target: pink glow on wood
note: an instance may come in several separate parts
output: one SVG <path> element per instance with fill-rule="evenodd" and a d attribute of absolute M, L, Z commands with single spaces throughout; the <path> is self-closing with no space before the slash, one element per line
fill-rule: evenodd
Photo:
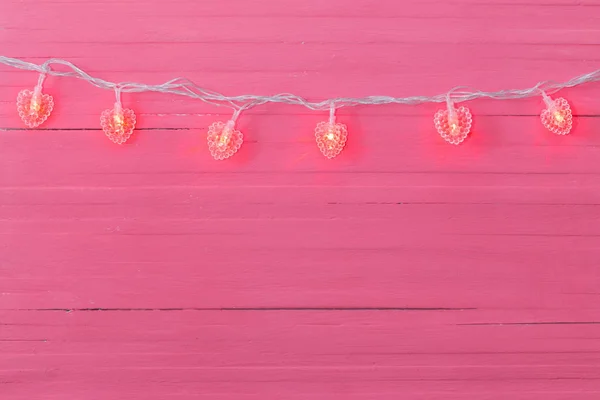
<path fill-rule="evenodd" d="M 25 130 L 14 105 L 18 91 L 35 86 L 37 74 L 0 67 L 0 399 L 166 400 L 374 399 L 597 400 L 600 396 L 600 233 L 599 84 L 560 92 L 573 107 L 573 132 L 562 138 L 541 125 L 542 98 L 503 103 L 487 99 L 467 104 L 473 115 L 472 132 L 460 147 L 446 144 L 431 122 L 440 105 L 368 107 L 336 110 L 337 121 L 348 126 L 348 142 L 336 159 L 325 159 L 315 143 L 315 126 L 329 114 L 270 104 L 242 113 L 235 127 L 244 133 L 244 144 L 232 158 L 218 163 L 207 149 L 207 126 L 231 118 L 232 112 L 178 97 L 155 94 L 123 94 L 123 105 L 136 111 L 136 132 L 120 147 L 107 140 L 99 125 L 100 112 L 114 105 L 114 92 L 95 89 L 81 81 L 47 77 L 43 91 L 55 97 L 53 113 L 39 130 Z M 315 99 L 339 96 L 439 94 L 460 83 L 489 90 L 528 87 L 543 79 L 562 80 L 598 68 L 598 4 L 558 0 L 511 2 L 492 0 L 279 1 L 1 0 L 0 9 L 1 54 L 41 62 L 50 57 L 67 58 L 101 78 L 159 83 L 180 75 L 227 94 L 292 92 Z"/>

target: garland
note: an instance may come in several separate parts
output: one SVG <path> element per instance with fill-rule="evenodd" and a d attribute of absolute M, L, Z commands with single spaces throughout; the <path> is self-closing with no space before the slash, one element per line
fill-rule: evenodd
<path fill-rule="evenodd" d="M 434 124 L 439 134 L 448 142 L 456 145 L 462 143 L 471 132 L 472 114 L 466 106 L 457 107 L 456 103 L 485 98 L 508 100 L 541 96 L 546 106 L 540 114 L 542 124 L 550 131 L 561 136 L 570 133 L 573 123 L 572 111 L 568 102 L 563 98 L 553 99 L 549 96 L 562 89 L 573 87 L 600 80 L 600 69 L 564 82 L 543 81 L 528 89 L 512 89 L 488 92 L 461 87 L 455 87 L 446 93 L 433 96 L 394 97 L 386 96 L 370 96 L 359 98 L 332 98 L 317 102 L 309 101 L 297 95 L 285 93 L 272 96 L 250 95 L 227 96 L 204 88 L 185 78 L 176 78 L 157 86 L 132 82 L 110 82 L 90 75 L 70 62 L 60 59 L 49 59 L 41 65 L 10 57 L 0 56 L 0 63 L 19 69 L 35 71 L 40 74 L 37 84 L 32 90 L 24 89 L 17 95 L 17 111 L 24 124 L 32 129 L 40 126 L 51 114 L 54 104 L 53 96 L 42 93 L 42 86 L 46 76 L 71 77 L 82 79 L 101 89 L 114 90 L 116 99 L 113 107 L 102 112 L 99 123 L 108 138 L 115 143 L 124 144 L 135 130 L 136 118 L 134 111 L 122 106 L 120 93 L 158 92 L 186 96 L 214 105 L 229 107 L 234 111 L 228 122 L 215 122 L 209 127 L 207 138 L 209 150 L 214 158 L 218 160 L 229 158 L 237 152 L 243 143 L 243 134 L 234 127 L 242 111 L 267 103 L 278 103 L 302 106 L 315 111 L 329 111 L 329 120 L 320 122 L 315 129 L 316 142 L 323 155 L 331 159 L 340 154 L 347 140 L 348 132 L 346 125 L 336 122 L 335 113 L 337 108 L 364 105 L 398 104 L 413 105 L 427 103 L 446 103 L 446 107 L 434 114 Z M 53 64 L 67 67 L 69 71 L 60 71 L 52 69 Z"/>

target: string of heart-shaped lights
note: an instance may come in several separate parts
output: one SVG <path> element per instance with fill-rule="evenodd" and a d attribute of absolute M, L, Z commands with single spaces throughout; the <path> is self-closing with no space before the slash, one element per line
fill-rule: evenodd
<path fill-rule="evenodd" d="M 329 120 L 321 122 L 316 126 L 315 135 L 317 146 L 324 156 L 331 159 L 340 154 L 346 144 L 348 133 L 346 125 L 336 122 L 335 111 L 340 108 L 367 105 L 399 104 L 412 105 L 427 103 L 446 103 L 446 108 L 438 111 L 434 117 L 434 125 L 441 137 L 449 143 L 457 145 L 463 142 L 470 134 L 472 123 L 472 114 L 466 106 L 455 107 L 457 103 L 483 98 L 502 100 L 520 99 L 541 96 L 546 107 L 540 114 L 542 125 L 550 131 L 559 135 L 569 134 L 573 124 L 573 118 L 569 103 L 563 98 L 552 99 L 549 95 L 560 90 L 600 80 L 600 70 L 578 76 L 565 82 L 543 81 L 528 89 L 513 89 L 488 92 L 457 87 L 444 94 L 432 96 L 395 97 L 385 96 L 370 96 L 359 98 L 333 98 L 314 103 L 296 95 L 285 93 L 272 96 L 248 95 L 228 96 L 203 88 L 184 78 L 177 78 L 159 85 L 150 85 L 130 82 L 116 83 L 93 77 L 70 62 L 59 59 L 50 59 L 40 65 L 0 55 L 0 63 L 20 69 L 36 71 L 40 74 L 37 84 L 33 90 L 25 89 L 17 95 L 17 108 L 19 115 L 26 126 L 36 128 L 46 121 L 52 111 L 54 104 L 52 96 L 42 93 L 42 85 L 46 76 L 73 77 L 82 79 L 97 87 L 115 91 L 116 101 L 113 107 L 102 112 L 99 123 L 108 138 L 115 143 L 124 144 L 135 130 L 136 119 L 134 111 L 123 107 L 121 101 L 121 92 L 161 92 L 191 97 L 212 105 L 229 107 L 234 111 L 231 120 L 224 122 L 215 122 L 208 129 L 207 139 L 209 150 L 215 159 L 222 160 L 233 156 L 240 148 L 243 142 L 243 135 L 236 127 L 236 122 L 242 111 L 267 103 L 277 103 L 299 105 L 315 111 L 330 111 Z M 50 69 L 53 64 L 68 67 L 67 72 Z"/>

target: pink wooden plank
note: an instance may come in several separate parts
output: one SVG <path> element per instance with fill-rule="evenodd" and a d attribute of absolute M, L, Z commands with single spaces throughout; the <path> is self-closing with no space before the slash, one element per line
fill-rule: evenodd
<path fill-rule="evenodd" d="M 2 366 L 16 369 L 7 376 L 12 384 L 10 389 L 16 396 L 27 392 L 26 382 L 34 382 L 38 390 L 78 394 L 82 386 L 93 387 L 92 396 L 99 395 L 121 397 L 142 382 L 152 389 L 153 395 L 175 394 L 187 399 L 194 395 L 241 396 L 256 392 L 268 395 L 313 396 L 328 390 L 333 398 L 346 394 L 360 398 L 375 396 L 386 398 L 401 393 L 411 399 L 470 393 L 491 398 L 500 394 L 514 395 L 518 392 L 556 397 L 575 393 L 583 398 L 594 398 L 598 393 L 597 368 L 597 343 L 576 339 L 583 333 L 598 334 L 598 325 L 536 325 L 468 326 L 464 322 L 478 319 L 479 311 L 454 312 L 442 311 L 420 312 L 339 312 L 279 311 L 250 313 L 241 311 L 231 313 L 178 311 L 172 312 L 3 312 L 2 318 L 10 323 L 0 343 L 4 346 L 17 334 L 21 341 L 13 341 Z M 24 356 L 21 349 L 35 350 L 35 356 Z M 28 326 L 28 335 L 24 337 L 19 326 Z M 119 374 L 119 385 L 113 385 L 115 371 Z M 535 323 L 536 317 L 529 316 L 528 322 Z M 573 379 L 577 384 L 577 390 L 572 389 Z"/>
<path fill-rule="evenodd" d="M 572 102 L 576 117 L 574 133 L 567 137 L 552 136 L 539 125 L 540 98 L 512 102 L 478 101 L 469 104 L 475 117 L 474 134 L 460 147 L 446 145 L 433 130 L 432 116 L 440 105 L 367 107 L 339 110 L 338 116 L 350 129 L 349 145 L 337 160 L 324 160 L 313 143 L 312 130 L 327 114 L 287 106 L 267 105 L 244 113 L 238 123 L 247 140 L 236 158 L 222 164 L 211 159 L 204 142 L 208 124 L 229 117 L 231 111 L 159 94 L 124 94 L 124 102 L 138 112 L 140 128 L 128 145 L 118 147 L 107 141 L 98 127 L 99 112 L 112 105 L 113 95 L 79 81 L 48 78 L 44 89 L 56 97 L 56 110 L 41 130 L 24 130 L 13 106 L 17 91 L 35 85 L 36 73 L 0 68 L 0 395 L 9 400 L 38 398 L 133 399 L 488 399 L 563 400 L 599 398 L 599 203 L 597 84 L 561 92 Z M 68 58 L 100 78 L 159 83 L 179 75 L 228 94 L 293 92 L 315 99 L 338 96 L 438 94 L 460 83 L 487 89 L 528 87 L 543 79 L 563 80 L 598 68 L 598 1 L 521 2 L 449 0 L 416 1 L 225 0 L 217 2 L 138 0 L 3 0 L 0 4 L 2 54 L 41 62 L 50 57 Z"/>

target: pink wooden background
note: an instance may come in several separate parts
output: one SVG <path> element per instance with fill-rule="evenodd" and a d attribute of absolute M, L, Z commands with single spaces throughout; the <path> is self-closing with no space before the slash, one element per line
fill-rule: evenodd
<path fill-rule="evenodd" d="M 459 147 L 448 145 L 433 131 L 432 116 L 438 106 L 361 108 L 340 110 L 338 119 L 350 127 L 347 149 L 333 162 L 320 156 L 312 135 L 315 124 L 328 116 L 294 107 L 267 105 L 243 114 L 238 123 L 247 139 L 238 155 L 226 163 L 212 160 L 205 144 L 206 126 L 229 117 L 229 111 L 174 96 L 152 94 L 124 95 L 124 103 L 137 111 L 140 128 L 130 143 L 119 148 L 99 131 L 99 113 L 113 104 L 113 94 L 75 80 L 48 78 L 44 89 L 55 97 L 57 109 L 41 130 L 23 130 L 13 105 L 18 91 L 35 85 L 37 74 L 0 67 L 0 399 L 72 399 L 99 400 L 410 399 L 563 400 L 600 398 L 600 99 L 600 84 L 564 91 L 578 117 L 569 137 L 555 137 L 540 125 L 541 98 L 511 102 L 477 101 L 469 105 L 475 117 L 474 135 Z M 112 80 L 158 83 L 180 75 L 227 94 L 292 92 L 315 99 L 337 96 L 438 94 L 459 83 L 489 90 L 531 86 L 541 79 L 563 80 L 600 67 L 600 1 L 410 0 L 212 0 L 0 0 L 0 53 L 37 62 L 53 57 L 67 58 L 95 75 Z"/>

